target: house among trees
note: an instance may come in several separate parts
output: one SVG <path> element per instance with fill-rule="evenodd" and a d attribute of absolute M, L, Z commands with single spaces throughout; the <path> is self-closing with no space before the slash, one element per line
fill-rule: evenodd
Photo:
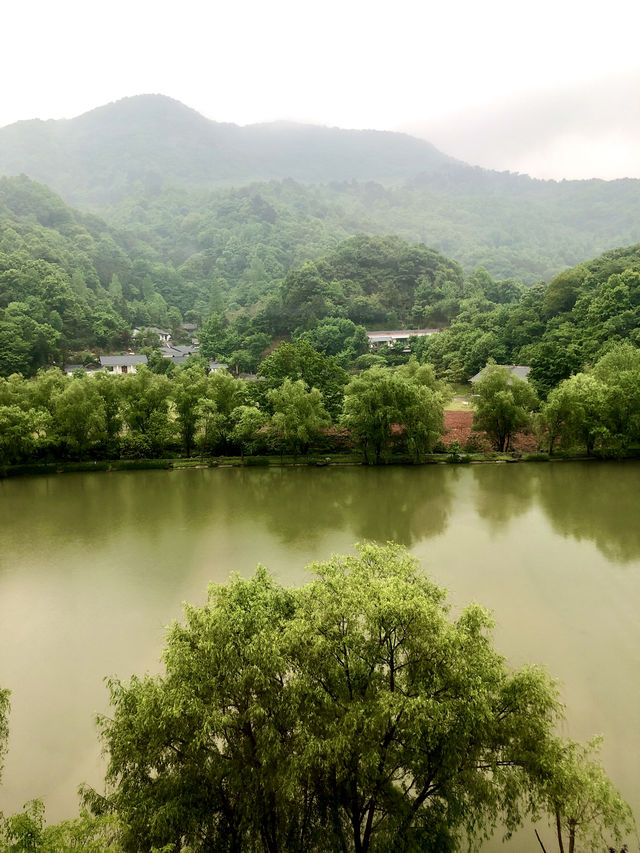
<path fill-rule="evenodd" d="M 70 364 L 65 364 L 62 369 L 65 375 L 71 376 L 78 371 L 88 374 L 94 373 L 101 368 L 96 363 L 82 364 L 72 363 Z"/>
<path fill-rule="evenodd" d="M 377 349 L 384 344 L 391 348 L 397 343 L 402 343 L 408 346 L 409 337 L 420 337 L 429 336 L 438 333 L 441 329 L 413 329 L 411 330 L 373 331 L 366 331 L 370 349 Z"/>
<path fill-rule="evenodd" d="M 196 344 L 192 344 L 190 345 L 166 345 L 161 348 L 160 352 L 163 357 L 172 360 L 174 364 L 185 364 L 189 356 L 198 353 L 200 347 Z"/>
<path fill-rule="evenodd" d="M 100 361 L 101 367 L 114 374 L 124 374 L 131 373 L 135 374 L 139 365 L 146 365 L 148 360 L 146 355 L 125 354 L 127 355 L 122 355 L 100 356 Z"/>
<path fill-rule="evenodd" d="M 510 376 L 514 376 L 528 381 L 528 375 L 531 369 L 531 366 L 509 365 L 498 365 L 488 364 L 483 368 L 469 380 L 472 385 L 474 384 L 485 376 L 488 368 L 493 366 L 506 368 L 510 371 Z"/>
<path fill-rule="evenodd" d="M 163 344 L 168 344 L 171 339 L 171 334 L 169 331 L 165 330 L 155 327 L 148 327 L 148 331 L 156 333 L 160 339 Z"/>
<path fill-rule="evenodd" d="M 169 345 L 171 338 L 171 332 L 157 327 L 145 327 L 143 328 L 134 328 L 132 331 L 132 336 L 136 338 L 149 332 L 153 333 L 159 337 L 162 345 Z"/>

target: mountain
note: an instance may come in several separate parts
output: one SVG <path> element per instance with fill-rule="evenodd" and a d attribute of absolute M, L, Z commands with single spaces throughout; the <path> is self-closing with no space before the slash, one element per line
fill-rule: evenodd
<path fill-rule="evenodd" d="M 95 207 L 114 203 L 138 189 L 153 191 L 172 185 L 193 186 L 238 185 L 253 181 L 291 178 L 304 183 L 324 183 L 348 180 L 398 182 L 422 172 L 428 173 L 453 160 L 425 141 L 400 133 L 352 130 L 282 122 L 244 126 L 213 122 L 177 101 L 162 95 L 139 95 L 108 104 L 70 120 L 22 121 L 0 129 L 0 174 L 14 175 L 23 173 L 56 189 L 69 203 Z"/>
<path fill-rule="evenodd" d="M 395 234 L 411 242 L 421 242 L 458 261 L 467 272 L 483 265 L 497 280 L 513 277 L 529 285 L 612 248 L 640 242 L 640 180 L 544 181 L 517 174 L 474 168 L 444 155 L 427 142 L 397 133 L 347 130 L 281 122 L 243 127 L 213 122 L 181 103 L 157 94 L 122 99 L 70 120 L 20 122 L 0 129 L 0 174 L 25 174 L 54 188 L 67 202 L 98 214 L 111 225 L 153 248 L 153 259 L 183 269 L 186 279 L 202 290 L 204 283 L 223 279 L 232 291 L 239 284 L 247 289 L 242 305 L 283 278 L 292 266 L 327 252 L 348 236 Z M 162 295 L 184 312 L 195 306 L 191 294 L 172 292 Z"/>

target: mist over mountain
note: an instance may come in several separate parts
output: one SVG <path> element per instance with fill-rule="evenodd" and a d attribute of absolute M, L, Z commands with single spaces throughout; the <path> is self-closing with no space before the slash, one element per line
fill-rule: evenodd
<path fill-rule="evenodd" d="M 106 105 L 69 120 L 20 122 L 0 129 L 0 174 L 24 174 L 53 188 L 66 202 L 100 215 L 111 225 L 155 248 L 164 262 L 179 266 L 200 257 L 211 275 L 221 275 L 233 281 L 255 267 L 254 277 L 273 280 L 285 274 L 290 265 L 315 257 L 349 236 L 395 234 L 406 240 L 423 243 L 458 261 L 468 272 L 482 265 L 497 279 L 514 278 L 529 285 L 609 249 L 640 242 L 640 180 L 552 181 L 474 167 L 446 156 L 427 142 L 399 133 L 349 130 L 283 122 L 245 126 L 213 122 L 185 105 L 162 95 L 141 95 Z"/>
<path fill-rule="evenodd" d="M 213 122 L 177 101 L 162 95 L 139 95 L 108 104 L 70 120 L 24 121 L 0 129 L 0 173 L 10 175 L 23 173 L 54 188 L 70 203 L 91 206 L 110 204 L 139 189 L 154 191 L 173 185 L 209 187 L 217 185 L 244 184 L 251 181 L 291 178 L 307 184 L 351 180 L 400 181 L 421 172 L 429 172 L 452 160 L 429 143 L 407 135 L 389 132 L 349 130 L 283 122 L 242 126 Z"/>

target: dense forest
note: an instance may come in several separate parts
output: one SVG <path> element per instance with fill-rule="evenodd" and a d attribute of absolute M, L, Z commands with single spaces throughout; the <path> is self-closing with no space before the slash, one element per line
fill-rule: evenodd
<path fill-rule="evenodd" d="M 202 254 L 197 263 L 224 260 L 215 272 L 234 286 L 236 276 L 276 278 L 301 261 L 324 254 L 342 240 L 357 233 L 395 234 L 410 242 L 421 242 L 460 262 L 468 272 L 482 265 L 497 279 L 513 277 L 526 284 L 548 279 L 563 269 L 615 247 L 640 242 L 638 181 L 542 181 L 515 174 L 492 172 L 454 161 L 424 141 L 400 134 L 281 124 L 242 127 L 213 123 L 176 101 L 160 96 L 139 96 L 113 103 L 68 121 L 22 122 L 0 129 L 0 175 L 24 174 L 51 187 L 68 202 L 104 217 L 111 225 L 125 226 L 161 251 L 160 259 L 179 267 L 193 255 Z"/>
<path fill-rule="evenodd" d="M 131 348 L 133 327 L 159 326 L 178 332 L 183 319 L 197 323 L 203 355 L 238 365 L 240 370 L 254 370 L 273 345 L 283 339 L 305 339 L 321 353 L 336 356 L 344 368 L 396 363 L 407 358 L 395 350 L 369 354 L 364 329 L 438 327 L 445 331 L 413 343 L 414 353 L 434 364 L 440 376 L 452 382 L 468 379 L 492 358 L 499 363 L 531 364 L 534 383 L 543 396 L 561 380 L 598 359 L 613 342 L 628 340 L 637 345 L 640 307 L 640 248 L 636 246 L 611 251 L 528 288 L 513 278 L 496 280 L 482 267 L 467 274 L 458 263 L 419 243 L 410 244 L 397 237 L 357 236 L 326 246 L 318 240 L 313 251 L 302 243 L 294 215 L 279 233 L 280 245 L 247 240 L 254 254 L 249 258 L 231 235 L 231 227 L 214 250 L 202 251 L 168 223 L 143 231 L 110 226 L 94 215 L 76 212 L 43 185 L 23 177 L 0 179 L 0 375 L 33 375 L 37 369 L 70 361 L 89 361 L 95 354 Z M 251 193 L 236 192 L 238 208 L 227 214 L 245 230 L 267 214 Z M 180 234 L 185 260 L 176 257 Z"/>

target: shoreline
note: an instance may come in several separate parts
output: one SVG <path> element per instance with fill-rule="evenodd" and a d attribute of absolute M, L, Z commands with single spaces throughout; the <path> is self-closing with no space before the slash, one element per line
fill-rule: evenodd
<path fill-rule="evenodd" d="M 208 458 L 182 457 L 155 459 L 90 460 L 71 462 L 27 463 L 9 466 L 0 470 L 0 480 L 21 477 L 74 473 L 115 473 L 124 471 L 232 468 L 343 467 L 367 467 L 378 468 L 404 466 L 417 467 L 436 465 L 499 464 L 585 462 L 612 462 L 637 461 L 640 457 L 640 449 L 633 449 L 620 456 L 601 456 L 563 453 L 551 455 L 543 452 L 521 453 L 431 453 L 418 462 L 406 456 L 391 457 L 378 465 L 367 463 L 360 454 L 327 454 L 304 457 L 252 456 L 244 457 L 214 457 Z"/>

